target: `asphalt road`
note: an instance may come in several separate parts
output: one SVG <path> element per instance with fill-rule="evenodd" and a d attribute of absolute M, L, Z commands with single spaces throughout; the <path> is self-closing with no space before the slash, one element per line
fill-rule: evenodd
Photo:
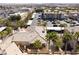
<path fill-rule="evenodd" d="M 36 14 L 34 19 L 33 20 L 32 24 L 30 25 L 32 26 L 36 26 L 38 21 L 38 14 Z"/>

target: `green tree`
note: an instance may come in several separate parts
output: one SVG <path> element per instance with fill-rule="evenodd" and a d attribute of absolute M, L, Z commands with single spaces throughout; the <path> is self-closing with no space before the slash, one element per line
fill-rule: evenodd
<path fill-rule="evenodd" d="M 12 28 L 11 27 L 7 27 L 6 30 L 8 33 L 8 34 L 12 33 Z"/>
<path fill-rule="evenodd" d="M 11 27 L 12 26 L 12 22 L 9 20 L 5 20 L 4 24 L 5 22 L 5 26 Z"/>
<path fill-rule="evenodd" d="M 7 36 L 8 34 L 9 33 L 5 30 L 6 31 L 2 31 L 2 36 L 3 38 Z"/>
<path fill-rule="evenodd" d="M 18 15 L 11 15 L 8 19 L 11 21 L 17 21 L 21 19 L 21 17 L 18 13 Z"/>
<path fill-rule="evenodd" d="M 58 37 L 56 32 L 48 32 L 46 36 L 46 38 L 49 42 L 49 40 L 55 41 Z"/>
<path fill-rule="evenodd" d="M 4 19 L 0 19 L 0 25 L 3 25 L 1 26 L 5 25 L 5 20 Z"/>
<path fill-rule="evenodd" d="M 75 36 L 75 39 L 78 39 L 79 37 L 79 32 L 76 32 L 74 36 Z"/>
<path fill-rule="evenodd" d="M 63 35 L 63 39 L 65 40 L 63 40 L 65 44 L 65 54 L 67 50 L 67 47 L 68 41 L 73 40 L 73 35 L 69 32 L 65 32 Z"/>
<path fill-rule="evenodd" d="M 74 49 L 74 53 L 76 51 L 79 51 L 79 45 L 77 43 L 79 36 L 79 32 L 76 32 L 74 36 L 75 41 L 76 41 Z"/>
<path fill-rule="evenodd" d="M 49 49 L 49 51 L 51 47 L 50 46 L 50 41 L 52 40 L 53 43 L 57 42 L 55 41 L 58 40 L 58 36 L 56 32 L 48 32 L 46 36 L 46 38 L 48 42 Z"/>
<path fill-rule="evenodd" d="M 58 48 L 60 52 L 62 51 L 61 46 L 62 48 L 62 43 L 63 43 L 61 38 L 58 38 L 58 40 L 56 40 L 55 44 L 57 48 Z"/>
<path fill-rule="evenodd" d="M 21 18 L 22 17 L 18 14 L 16 17 L 16 20 L 20 20 Z"/>
<path fill-rule="evenodd" d="M 42 44 L 40 40 L 36 40 L 33 44 L 33 46 L 37 49 L 41 48 L 42 46 Z"/>
<path fill-rule="evenodd" d="M 27 16 L 24 20 L 27 24 L 28 20 L 30 20 L 32 16 L 33 12 L 29 12 Z"/>
<path fill-rule="evenodd" d="M 42 44 L 40 40 L 36 40 L 33 44 L 34 48 L 38 49 L 36 51 L 38 54 L 38 51 L 41 47 L 42 49 Z"/>
<path fill-rule="evenodd" d="M 12 28 L 11 27 L 7 27 L 5 30 L 0 32 L 0 38 L 3 39 L 4 38 L 12 32 Z"/>
<path fill-rule="evenodd" d="M 2 36 L 3 32 L 0 32 L 0 36 L 1 40 L 3 37 Z"/>
<path fill-rule="evenodd" d="M 8 32 L 7 31 L 3 31 L 1 32 L 0 33 L 0 37 L 3 41 L 3 37 L 4 38 L 7 36 Z"/>
<path fill-rule="evenodd" d="M 18 21 L 17 22 L 17 27 L 26 27 L 26 22 L 22 20 Z"/>

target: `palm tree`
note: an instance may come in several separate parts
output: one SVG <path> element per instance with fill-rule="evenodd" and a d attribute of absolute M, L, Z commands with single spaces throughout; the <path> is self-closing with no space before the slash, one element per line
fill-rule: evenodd
<path fill-rule="evenodd" d="M 34 48 L 36 48 L 38 50 L 41 48 L 42 48 L 42 44 L 40 40 L 36 40 L 33 44 Z M 37 51 L 37 52 L 38 52 L 39 51 Z"/>
<path fill-rule="evenodd" d="M 74 36 L 75 41 L 76 41 L 73 52 L 77 51 L 76 50 L 77 45 L 78 46 L 77 42 L 79 37 L 79 32 L 76 32 Z"/>
<path fill-rule="evenodd" d="M 72 34 L 69 32 L 65 32 L 63 35 L 63 39 L 65 40 L 63 40 L 65 44 L 65 54 L 66 54 L 68 41 L 72 40 L 73 38 Z"/>
<path fill-rule="evenodd" d="M 39 49 L 40 48 L 42 47 L 42 42 L 41 44 L 40 40 L 36 40 L 33 44 L 35 48 Z"/>
<path fill-rule="evenodd" d="M 55 43 L 56 46 L 62 54 L 63 50 L 61 48 L 63 43 L 61 38 L 58 38 Z"/>
<path fill-rule="evenodd" d="M 79 37 L 79 32 L 76 32 L 75 35 L 75 39 L 78 39 Z"/>
<path fill-rule="evenodd" d="M 50 51 L 51 46 L 50 45 L 51 40 L 53 44 L 54 43 L 55 43 L 58 38 L 57 33 L 55 32 L 48 32 L 46 36 L 47 42 L 48 40 L 48 46 Z M 54 53 L 54 52 L 53 51 L 53 53 Z"/>

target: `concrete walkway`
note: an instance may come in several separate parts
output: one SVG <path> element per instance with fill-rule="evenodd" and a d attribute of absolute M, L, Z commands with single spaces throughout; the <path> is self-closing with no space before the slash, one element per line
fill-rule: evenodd
<path fill-rule="evenodd" d="M 12 42 L 12 40 L 13 36 L 11 36 L 7 38 L 0 44 L 0 47 L 2 51 L 5 50 L 7 54 L 12 54 L 13 55 L 18 54 L 22 54 L 22 53 L 15 43 Z"/>

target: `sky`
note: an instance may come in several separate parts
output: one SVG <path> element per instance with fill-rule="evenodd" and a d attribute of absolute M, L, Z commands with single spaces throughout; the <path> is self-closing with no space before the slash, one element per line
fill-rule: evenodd
<path fill-rule="evenodd" d="M 79 0 L 0 0 L 0 3 L 79 3 Z"/>

